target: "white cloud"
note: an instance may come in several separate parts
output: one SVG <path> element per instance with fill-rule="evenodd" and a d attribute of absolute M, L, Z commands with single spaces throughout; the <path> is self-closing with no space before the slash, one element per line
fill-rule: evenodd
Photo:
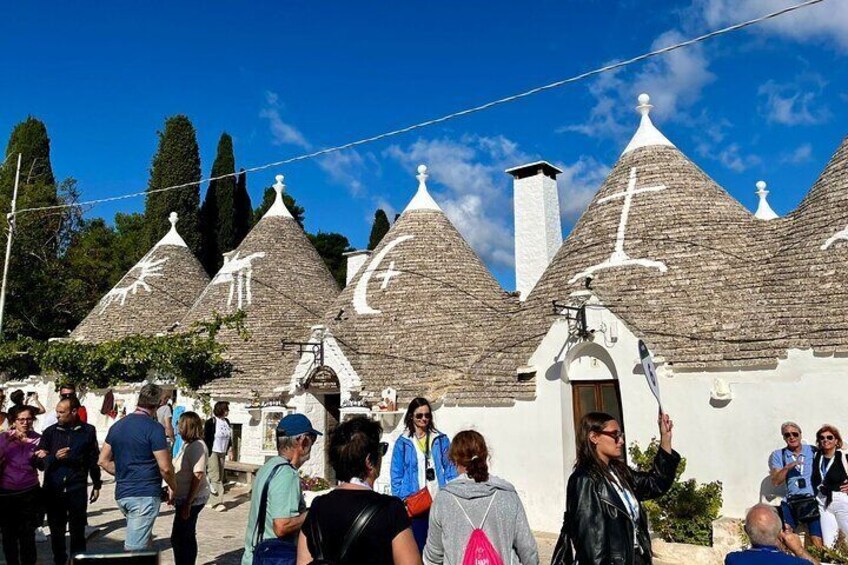
<path fill-rule="evenodd" d="M 758 93 L 764 100 L 761 109 L 769 122 L 790 126 L 801 125 L 813 125 L 823 123 L 830 119 L 831 115 L 830 111 L 819 99 L 826 83 L 819 75 L 809 74 L 798 77 L 793 83 L 781 84 L 771 80 L 759 86 Z"/>
<path fill-rule="evenodd" d="M 503 173 L 505 169 L 534 159 L 522 152 L 514 142 L 502 136 L 488 137 L 465 135 L 458 140 L 446 138 L 428 140 L 420 139 L 407 147 L 391 146 L 385 153 L 413 171 L 418 164 L 426 163 L 430 177 L 428 187 L 438 203 L 472 248 L 489 264 L 510 267 L 514 264 L 512 217 L 512 189 L 510 177 Z"/>
<path fill-rule="evenodd" d="M 281 107 L 278 94 L 270 91 L 266 93 L 266 103 L 259 113 L 259 117 L 268 120 L 272 138 L 272 142 L 276 145 L 294 145 L 309 150 L 311 145 L 304 136 L 297 128 L 283 120 L 281 116 Z"/>
<path fill-rule="evenodd" d="M 761 159 L 755 155 L 743 155 L 740 147 L 736 142 L 728 146 L 719 152 L 718 157 L 719 162 L 727 168 L 736 172 L 742 172 L 761 163 Z"/>
<path fill-rule="evenodd" d="M 792 164 L 800 164 L 812 161 L 812 146 L 810 142 L 804 143 L 792 151 L 788 153 L 783 154 L 781 158 L 781 162 Z"/>
<path fill-rule="evenodd" d="M 557 181 L 560 203 L 561 215 L 566 222 L 572 223 L 577 220 L 586 208 L 610 172 L 610 167 L 598 161 L 591 157 L 581 156 L 578 160 L 570 165 L 560 163 L 556 164 L 564 172 L 557 177 Z"/>
<path fill-rule="evenodd" d="M 802 42 L 831 43 L 843 50 L 848 49 L 848 3 L 841 1 L 828 1 L 793 12 L 749 29 L 756 33 L 788 38 Z M 696 4 L 700 5 L 701 11 L 708 26 L 714 28 L 757 17 L 797 3 L 797 0 L 697 0 Z"/>
<path fill-rule="evenodd" d="M 591 83 L 589 90 L 596 101 L 586 122 L 563 127 L 558 131 L 574 131 L 588 136 L 612 138 L 621 142 L 634 133 L 638 120 L 634 110 L 638 94 L 645 92 L 651 95 L 652 118 L 686 122 L 690 120 L 687 112 L 700 98 L 704 87 L 714 80 L 714 75 L 709 70 L 709 62 L 701 45 L 675 51 L 649 61 L 634 75 L 626 80 L 621 78 L 619 73 L 606 73 Z M 650 48 L 655 49 L 677 43 L 685 38 L 677 30 L 670 30 L 657 37 Z"/>
<path fill-rule="evenodd" d="M 364 192 L 363 176 L 368 172 L 370 159 L 366 160 L 359 152 L 353 149 L 327 154 L 319 159 L 318 163 L 321 169 L 328 173 L 332 181 L 347 187 L 353 196 L 361 196 Z"/>

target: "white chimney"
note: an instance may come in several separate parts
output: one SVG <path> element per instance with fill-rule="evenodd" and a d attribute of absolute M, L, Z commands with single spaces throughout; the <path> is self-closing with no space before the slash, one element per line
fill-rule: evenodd
<path fill-rule="evenodd" d="M 346 286 L 349 285 L 356 274 L 368 260 L 372 252 L 369 250 L 355 250 L 357 251 L 348 252 L 343 254 L 347 259 Z"/>
<path fill-rule="evenodd" d="M 562 233 L 556 176 L 564 172 L 544 160 L 506 170 L 514 179 L 515 253 L 516 289 L 520 294 L 520 300 L 524 300 L 534 287 L 562 244 Z"/>

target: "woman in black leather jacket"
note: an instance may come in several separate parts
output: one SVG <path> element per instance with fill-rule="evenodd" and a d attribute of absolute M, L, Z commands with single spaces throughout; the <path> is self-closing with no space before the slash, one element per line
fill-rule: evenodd
<path fill-rule="evenodd" d="M 672 486 L 680 456 L 671 447 L 673 423 L 667 414 L 661 414 L 658 420 L 660 435 L 660 447 L 649 472 L 641 472 L 630 469 L 623 460 L 624 437 L 619 423 L 609 414 L 594 412 L 582 417 L 578 439 L 578 453 L 574 471 L 568 480 L 566 523 L 563 527 L 573 545 L 575 562 L 581 565 L 650 565 L 652 558 L 647 516 L 640 502 L 662 496 Z M 564 562 L 569 564 L 571 551 L 566 550 Z"/>

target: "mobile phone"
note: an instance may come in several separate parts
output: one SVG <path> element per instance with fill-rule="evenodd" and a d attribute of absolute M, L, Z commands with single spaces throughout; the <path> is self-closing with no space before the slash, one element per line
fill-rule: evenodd
<path fill-rule="evenodd" d="M 428 481 L 434 481 L 436 478 L 435 474 L 435 470 L 432 468 L 427 468 L 425 474 L 427 482 Z"/>

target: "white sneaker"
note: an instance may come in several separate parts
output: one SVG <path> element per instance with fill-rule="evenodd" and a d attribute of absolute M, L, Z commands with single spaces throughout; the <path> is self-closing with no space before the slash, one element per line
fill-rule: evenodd
<path fill-rule="evenodd" d="M 219 504 L 213 508 L 217 512 L 224 512 L 227 510 L 226 506 L 222 504 Z"/>

